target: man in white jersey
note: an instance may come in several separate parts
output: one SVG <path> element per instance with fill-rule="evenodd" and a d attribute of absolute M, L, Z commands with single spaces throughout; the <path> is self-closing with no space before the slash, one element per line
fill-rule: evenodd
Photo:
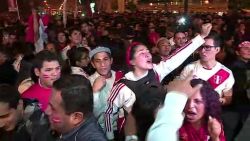
<path fill-rule="evenodd" d="M 217 35 L 209 35 L 209 36 L 205 38 L 205 42 L 202 46 L 198 51 L 200 56 L 200 59 L 190 64 L 185 67 L 180 75 L 181 80 L 182 79 L 186 78 L 188 74 L 192 71 L 194 79 L 195 78 L 200 78 L 209 82 L 212 86 L 220 95 L 220 100 L 222 104 L 222 105 L 226 105 L 230 104 L 232 97 L 232 87 L 234 83 L 234 78 L 232 72 L 227 68 L 216 60 L 216 54 L 219 53 L 220 49 L 220 41 Z"/>
<path fill-rule="evenodd" d="M 104 128 L 104 121 L 103 114 L 106 110 L 107 100 L 110 94 L 111 88 L 112 88 L 114 83 L 123 77 L 123 73 L 120 71 L 114 72 L 116 71 L 111 70 L 111 67 L 113 60 L 110 49 L 106 47 L 98 47 L 90 51 L 89 56 L 90 57 L 92 66 L 96 69 L 96 72 L 92 75 L 89 78 L 90 81 L 93 89 L 93 93 L 94 105 L 93 112 L 98 121 L 102 128 Z"/>

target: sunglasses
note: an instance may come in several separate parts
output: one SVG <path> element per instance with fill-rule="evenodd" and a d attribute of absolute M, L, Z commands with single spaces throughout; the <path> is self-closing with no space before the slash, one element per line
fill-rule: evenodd
<path fill-rule="evenodd" d="M 206 51 L 211 51 L 212 48 L 216 48 L 217 46 L 203 45 L 198 49 L 200 50 L 204 49 Z"/>

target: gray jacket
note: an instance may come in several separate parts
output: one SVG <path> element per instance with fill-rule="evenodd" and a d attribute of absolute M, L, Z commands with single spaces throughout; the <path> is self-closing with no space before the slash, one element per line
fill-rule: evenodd
<path fill-rule="evenodd" d="M 64 134 L 60 137 L 58 141 L 107 141 L 107 140 L 103 131 L 99 125 L 97 121 L 93 115 L 91 115 L 87 120 L 78 127 L 73 130 L 70 132 L 66 134 Z"/>

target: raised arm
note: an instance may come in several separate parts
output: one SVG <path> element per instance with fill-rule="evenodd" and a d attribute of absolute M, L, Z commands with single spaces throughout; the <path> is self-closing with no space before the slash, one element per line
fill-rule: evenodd
<path fill-rule="evenodd" d="M 165 60 L 162 61 L 158 64 L 154 64 L 154 69 L 158 74 L 160 76 L 160 80 L 161 80 L 167 75 L 183 63 L 191 54 L 205 42 L 203 38 L 205 38 L 209 33 L 212 27 L 212 25 L 210 24 L 204 24 L 202 27 L 202 33 L 191 40 L 185 45 L 182 47 L 176 50 Z"/>
<path fill-rule="evenodd" d="M 192 78 L 191 74 L 187 79 L 183 80 L 177 80 L 170 82 L 170 83 L 167 88 L 169 92 L 166 96 L 163 107 L 158 111 L 155 121 L 148 131 L 147 140 L 148 141 L 164 141 L 167 139 L 162 136 L 166 136 L 168 141 L 177 141 L 178 139 L 177 131 L 178 131 L 182 124 L 184 117 L 182 114 L 184 108 L 188 98 L 198 91 L 200 89 L 201 85 L 197 85 L 196 87 L 192 88 L 190 84 L 190 81 Z"/>

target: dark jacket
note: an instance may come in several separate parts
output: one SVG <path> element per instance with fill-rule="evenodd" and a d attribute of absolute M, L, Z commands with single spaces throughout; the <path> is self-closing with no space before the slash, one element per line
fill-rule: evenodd
<path fill-rule="evenodd" d="M 51 141 L 55 140 L 51 135 L 49 128 L 49 123 L 45 115 L 40 109 L 38 105 L 38 102 L 34 100 L 30 100 L 24 99 L 24 105 L 25 109 L 24 110 L 24 114 L 23 118 L 16 126 L 16 128 L 12 131 L 8 132 L 1 130 L 0 131 L 0 141 Z"/>
<path fill-rule="evenodd" d="M 106 136 L 105 136 L 103 131 L 99 125 L 97 121 L 93 115 L 92 115 L 87 119 L 78 127 L 74 129 L 70 132 L 61 136 L 58 141 L 107 141 Z"/>
<path fill-rule="evenodd" d="M 246 93 L 250 93 L 247 91 L 250 91 L 250 61 L 247 63 L 239 59 L 238 59 L 233 62 L 232 63 L 229 67 L 232 71 L 235 79 L 235 83 L 233 89 L 233 95 L 232 102 L 233 106 L 245 106 L 249 107 L 250 105 L 250 95 Z M 248 108 L 249 109 L 250 111 L 250 108 Z"/>

